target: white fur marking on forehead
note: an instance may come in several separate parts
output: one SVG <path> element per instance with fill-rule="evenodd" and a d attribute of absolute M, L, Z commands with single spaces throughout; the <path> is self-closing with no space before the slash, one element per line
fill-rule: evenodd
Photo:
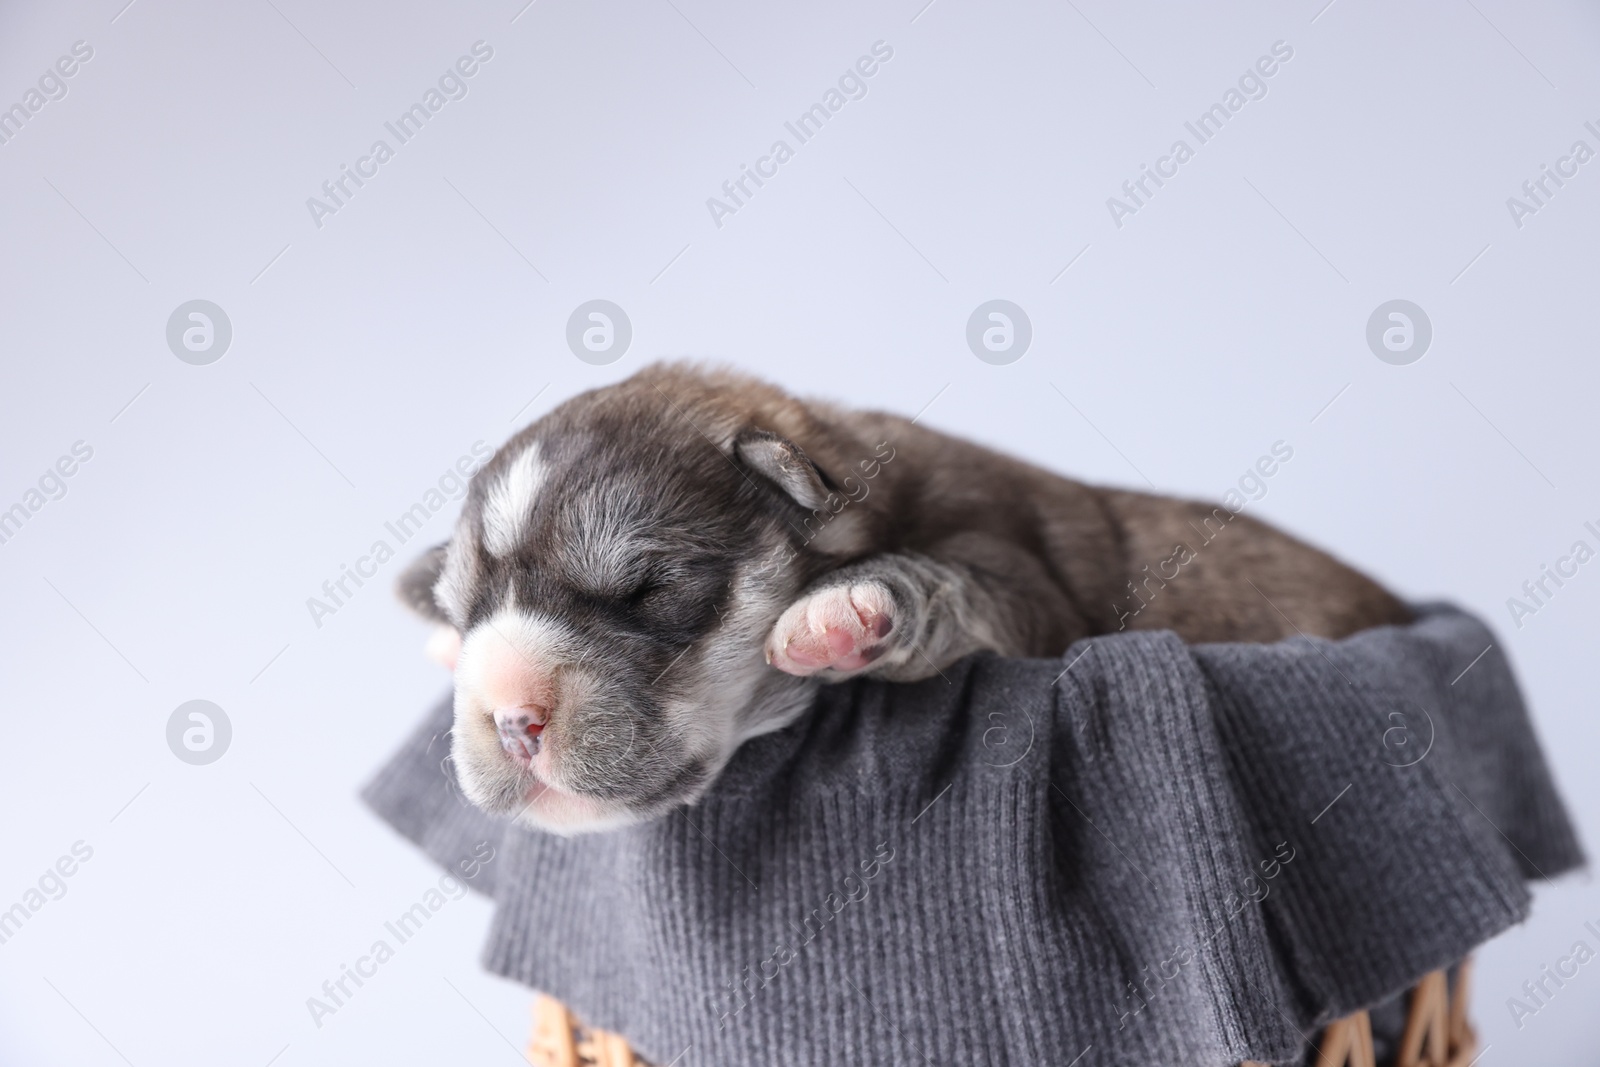
<path fill-rule="evenodd" d="M 492 556 L 503 557 L 512 553 L 525 535 L 531 515 L 533 502 L 544 480 L 545 469 L 539 458 L 538 447 L 536 443 L 530 445 L 513 459 L 502 476 L 490 489 L 482 512 L 483 538 L 486 549 Z"/>

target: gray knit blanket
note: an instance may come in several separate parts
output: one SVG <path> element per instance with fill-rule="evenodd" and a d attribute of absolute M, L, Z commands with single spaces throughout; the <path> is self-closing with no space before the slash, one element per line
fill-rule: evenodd
<path fill-rule="evenodd" d="M 619 1032 L 656 1065 L 1031 1064 L 1121 1065 L 1298 1062 L 1323 1022 L 1389 1001 L 1374 1017 L 1382 1046 L 1399 1014 L 1393 998 L 1425 973 L 1450 964 L 1527 915 L 1527 879 L 1558 876 L 1583 862 L 1504 656 L 1480 621 L 1449 608 L 1431 608 L 1411 627 L 1374 629 L 1337 642 L 1298 638 L 1271 645 L 1185 645 L 1170 633 L 1126 633 L 1080 641 L 1059 661 L 975 656 L 922 683 L 857 681 L 824 688 L 813 710 L 790 728 L 746 743 L 702 802 L 633 829 L 571 839 L 506 826 L 469 806 L 452 787 L 448 762 L 449 701 L 442 702 L 363 794 L 379 814 L 440 864 L 465 871 L 498 905 L 484 961 L 491 970 L 560 998 L 590 1025 Z"/>

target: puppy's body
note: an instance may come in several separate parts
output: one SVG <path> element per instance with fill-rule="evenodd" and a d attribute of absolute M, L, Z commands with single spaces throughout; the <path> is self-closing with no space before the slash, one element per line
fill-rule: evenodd
<path fill-rule="evenodd" d="M 1329 556 L 1264 523 L 1216 505 L 1086 485 L 892 415 L 860 413 L 813 405 L 822 436 L 802 446 L 824 469 L 849 470 L 849 450 L 870 458 L 874 442 L 891 442 L 896 456 L 867 487 L 865 500 L 846 503 L 835 521 L 859 509 L 863 541 L 849 546 L 864 557 L 834 575 L 891 575 L 907 569 L 901 557 L 924 558 L 947 596 L 988 606 L 962 627 L 971 646 L 936 658 L 940 665 L 982 646 L 1009 655 L 1057 655 L 1079 637 L 1128 629 L 1171 629 L 1187 641 L 1272 641 L 1297 633 L 1335 638 L 1371 626 L 1408 620 L 1409 611 L 1376 583 Z M 925 637 L 959 643 L 964 639 L 934 623 Z M 904 674 L 908 679 L 933 673 L 925 664 Z"/>
<path fill-rule="evenodd" d="M 1284 533 L 1223 508 L 1088 486 L 892 416 L 802 402 L 742 375 L 658 365 L 567 402 L 508 442 L 474 479 L 454 538 L 402 579 L 408 600 L 461 634 L 453 754 L 464 789 L 481 806 L 557 830 L 597 828 L 645 818 L 698 796 L 741 741 L 794 720 L 818 683 L 864 674 L 902 681 L 922 678 L 979 649 L 1020 656 L 1056 656 L 1081 637 L 1129 628 L 1172 629 L 1187 641 L 1271 641 L 1297 632 L 1328 637 L 1410 618 L 1404 606 L 1371 580 Z"/>

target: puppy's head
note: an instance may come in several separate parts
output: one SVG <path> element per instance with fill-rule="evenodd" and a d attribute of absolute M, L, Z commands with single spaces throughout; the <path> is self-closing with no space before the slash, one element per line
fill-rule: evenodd
<path fill-rule="evenodd" d="M 762 651 L 767 632 L 810 577 L 860 548 L 866 509 L 839 516 L 817 537 L 813 515 L 834 491 L 830 479 L 793 438 L 809 435 L 823 452 L 837 447 L 808 410 L 776 391 L 745 379 L 666 366 L 572 399 L 513 438 L 475 475 L 451 542 L 430 552 L 400 579 L 404 600 L 459 633 L 452 757 L 462 790 L 477 806 L 561 833 L 608 828 L 647 818 L 698 797 L 743 739 L 789 722 L 809 698 L 809 687 L 768 667 Z"/>

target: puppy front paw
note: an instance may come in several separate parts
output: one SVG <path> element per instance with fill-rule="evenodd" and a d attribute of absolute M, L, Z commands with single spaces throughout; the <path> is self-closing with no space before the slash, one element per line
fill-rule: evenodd
<path fill-rule="evenodd" d="M 894 646 L 897 606 L 889 587 L 875 581 L 829 587 L 804 596 L 783 613 L 766 642 L 766 659 L 775 667 L 791 675 L 808 676 L 827 670 L 848 674 L 868 668 Z"/>

